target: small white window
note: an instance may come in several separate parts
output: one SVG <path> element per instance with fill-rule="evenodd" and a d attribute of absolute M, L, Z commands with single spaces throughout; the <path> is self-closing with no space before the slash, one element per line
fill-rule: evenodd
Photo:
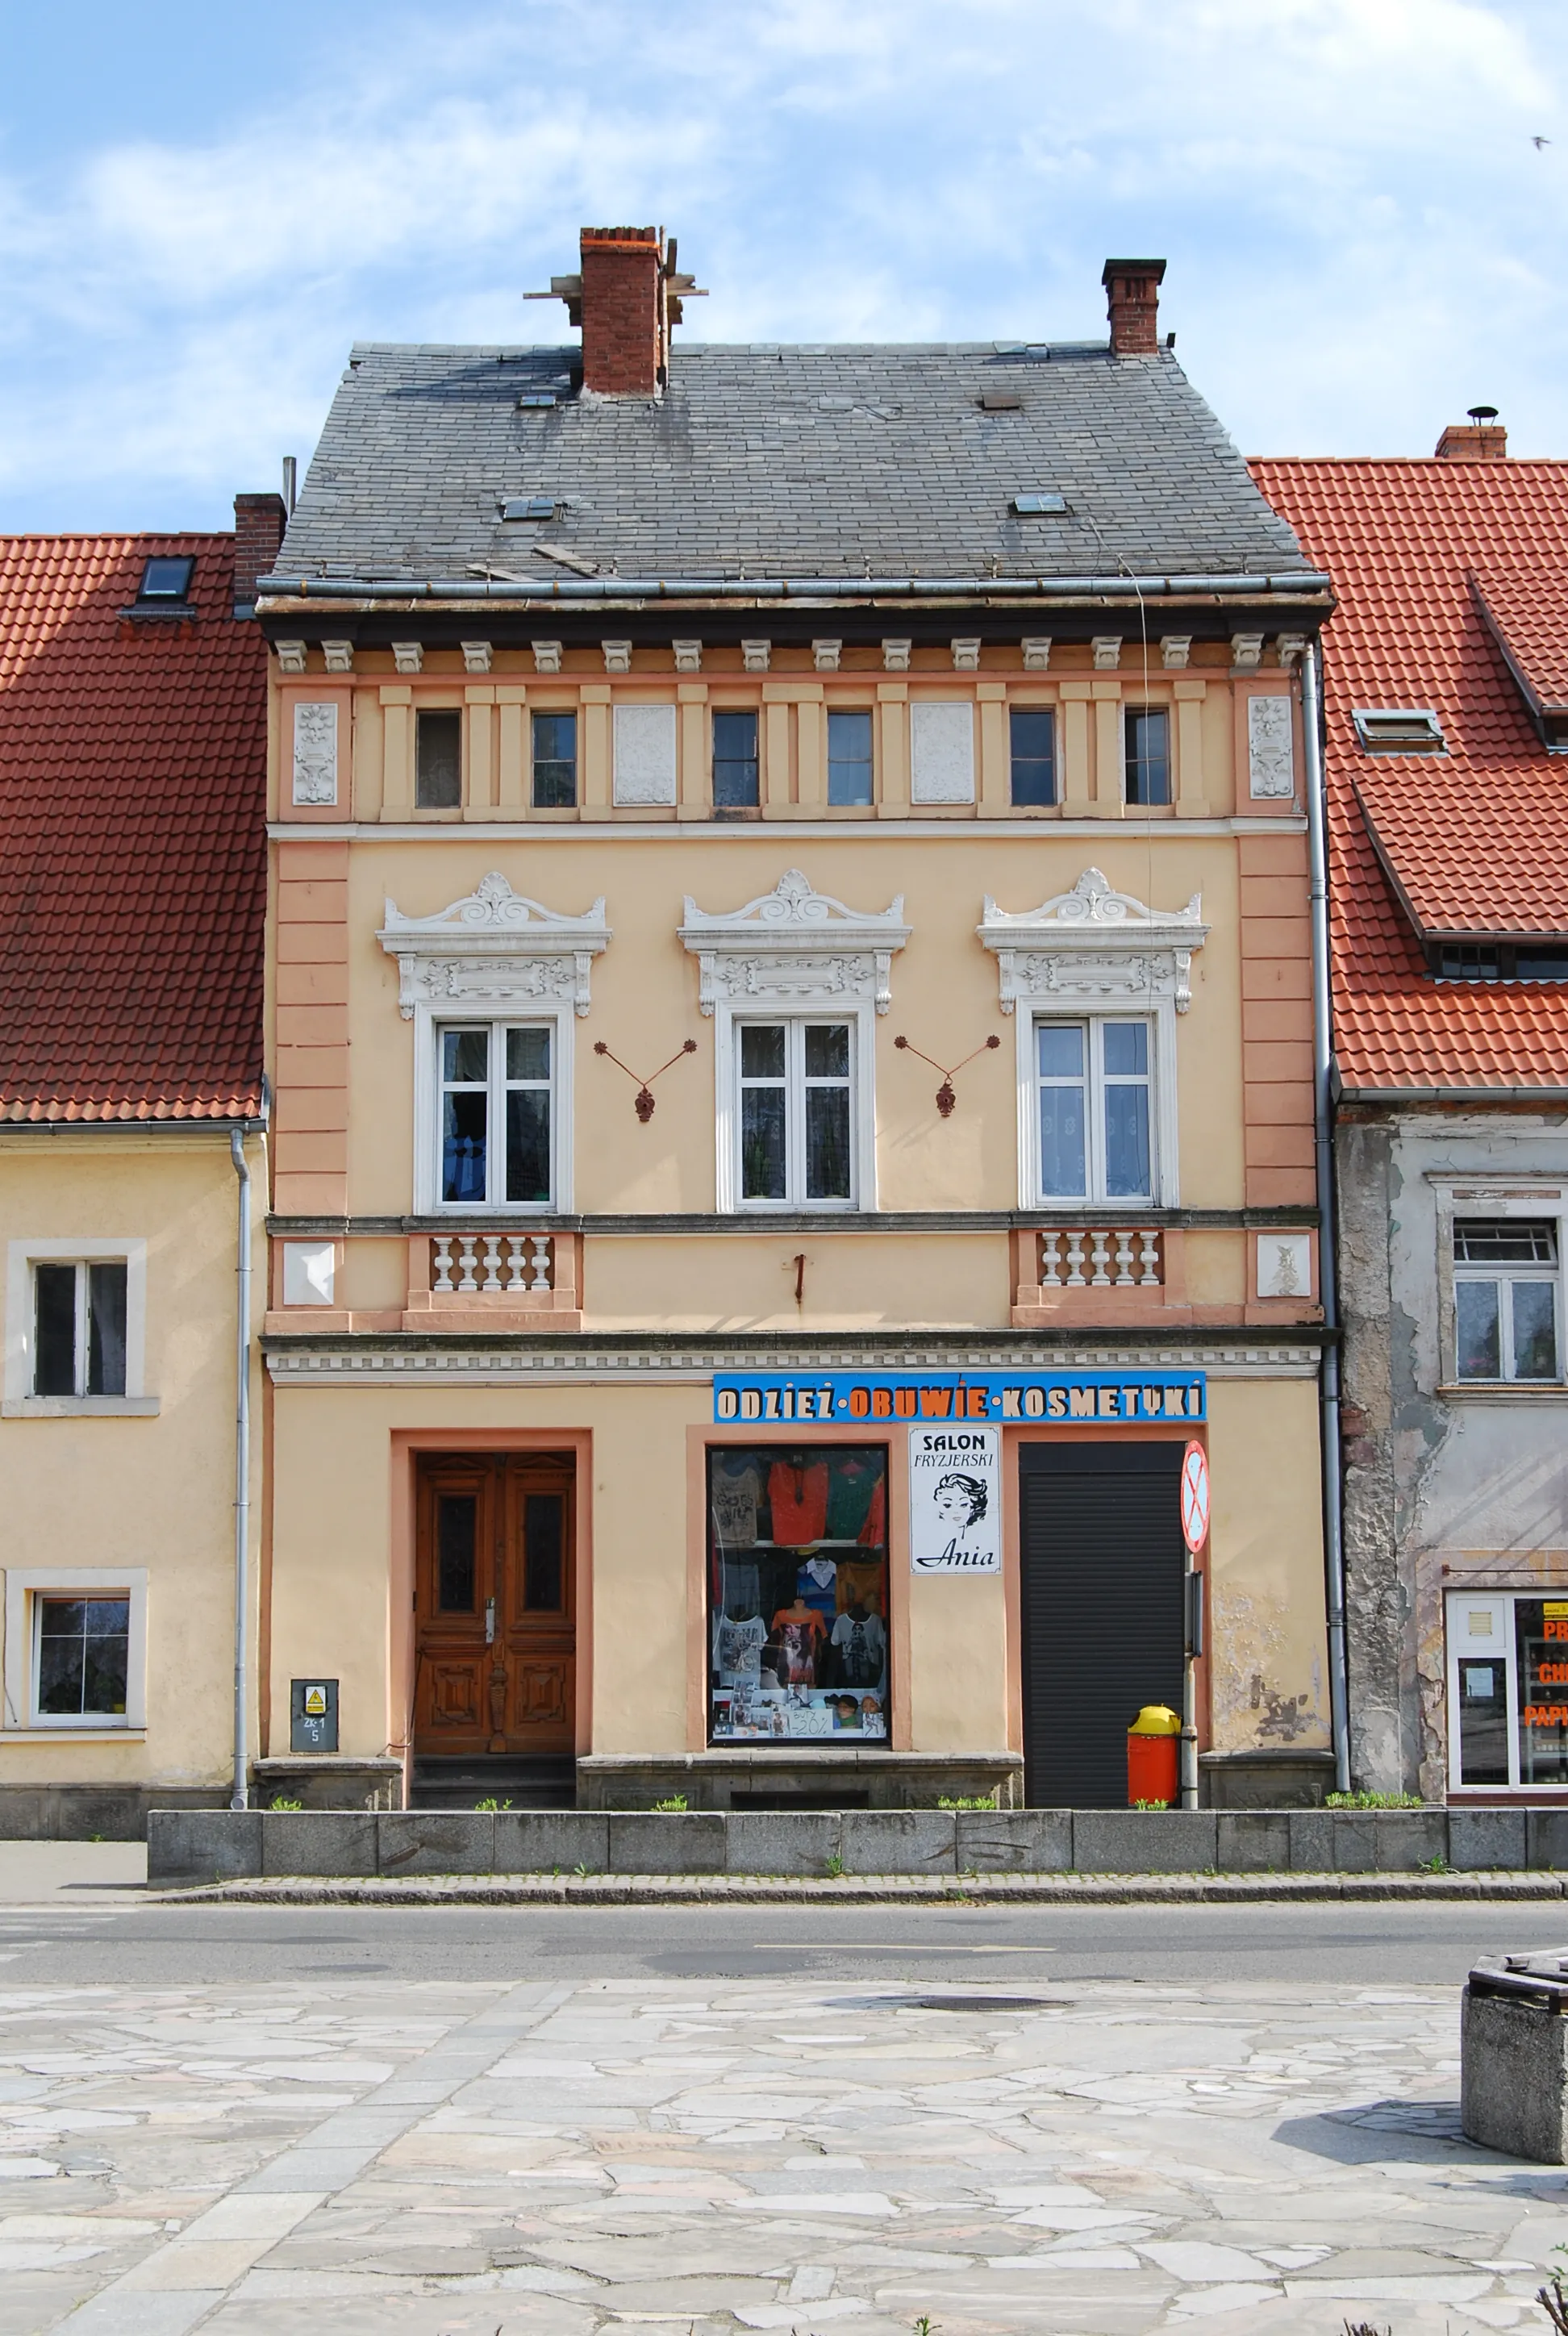
<path fill-rule="evenodd" d="M 145 1662 L 148 1573 L 144 1566 L 123 1568 L 8 1568 L 5 1572 L 5 1731 L 144 1729 L 146 1723 Z"/>
<path fill-rule="evenodd" d="M 1145 1019 L 1094 1017 L 1080 1021 L 1037 1021 L 1034 1033 L 1039 1199 L 1047 1202 L 1076 1200 L 1087 1202 L 1152 1202 L 1155 1196 L 1155 1145 L 1152 1027 Z"/>
<path fill-rule="evenodd" d="M 1456 1219 L 1453 1230 L 1456 1377 L 1472 1381 L 1537 1382 L 1559 1379 L 1559 1242 L 1555 1221 L 1521 1219 Z"/>
<path fill-rule="evenodd" d="M 9 1242 L 6 1299 L 5 1416 L 57 1416 L 64 1413 L 156 1415 L 159 1406 L 142 1391 L 147 1248 L 142 1241 L 20 1241 Z"/>
<path fill-rule="evenodd" d="M 475 1023 L 439 1026 L 436 1032 L 439 1104 L 436 1123 L 436 1201 L 440 1208 L 537 1208 L 552 1206 L 556 1188 L 555 1029 L 552 1024 Z"/>
<path fill-rule="evenodd" d="M 738 1194 L 743 1206 L 851 1206 L 855 1201 L 854 1025 L 845 1021 L 792 1019 L 736 1024 L 738 1094 Z"/>
<path fill-rule="evenodd" d="M 1446 741 L 1437 715 L 1429 709 L 1420 708 L 1353 709 L 1352 718 L 1361 747 L 1368 754 L 1446 752 Z"/>

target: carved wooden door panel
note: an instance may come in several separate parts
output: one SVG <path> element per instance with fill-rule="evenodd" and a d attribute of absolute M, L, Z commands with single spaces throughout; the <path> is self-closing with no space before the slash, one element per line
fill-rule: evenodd
<path fill-rule="evenodd" d="M 424 1755 L 568 1753 L 574 1747 L 575 1624 L 572 1599 L 575 1471 L 564 1455 L 433 1455 L 420 1464 L 417 1484 L 415 1750 Z"/>

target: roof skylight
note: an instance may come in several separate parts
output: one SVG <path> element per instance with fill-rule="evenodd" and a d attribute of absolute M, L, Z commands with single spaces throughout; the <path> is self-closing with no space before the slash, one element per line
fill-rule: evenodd
<path fill-rule="evenodd" d="M 553 408 L 558 401 L 554 391 L 531 391 L 520 394 L 515 401 L 518 409 L 545 409 Z"/>
<path fill-rule="evenodd" d="M 1012 510 L 1018 516 L 1036 516 L 1065 513 L 1068 508 L 1065 498 L 1061 493 L 1027 492 L 1015 494 L 1012 500 Z"/>
<path fill-rule="evenodd" d="M 1362 749 L 1368 754 L 1414 753 L 1446 753 L 1446 744 L 1437 715 L 1427 708 L 1395 707 L 1352 709 L 1352 717 Z"/>
<path fill-rule="evenodd" d="M 528 497 L 510 500 L 503 504 L 501 516 L 506 521 L 549 521 L 557 515 L 557 504 L 553 499 L 546 497 Z"/>
<path fill-rule="evenodd" d="M 138 591 L 138 599 L 144 601 L 183 602 L 188 599 L 190 584 L 195 563 L 193 556 L 151 556 L 146 561 Z"/>

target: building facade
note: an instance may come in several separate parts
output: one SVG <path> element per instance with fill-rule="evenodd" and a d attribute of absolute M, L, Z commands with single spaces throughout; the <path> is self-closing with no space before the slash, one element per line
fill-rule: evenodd
<path fill-rule="evenodd" d="M 1329 1774 L 1317 1377 L 1320 1352 L 1300 667 L 1329 596 L 1155 333 L 1158 262 L 1108 266 L 1109 342 L 1021 347 L 671 348 L 686 280 L 653 230 L 585 231 L 579 274 L 556 279 L 581 346 L 355 349 L 259 608 L 270 647 L 268 1060 L 274 1088 L 259 1728 L 268 1777 L 309 1798 L 352 1769 L 365 1793 L 705 1806 L 1125 1799 L 1125 1729 L 1144 1703 L 1190 1704 L 1203 1792 L 1218 1799 L 1314 1797 Z M 1212 1465 L 1213 1529 L 1188 1585 L 1178 1480 L 1190 1445 Z"/>
<path fill-rule="evenodd" d="M 261 1047 L 265 897 L 266 653 L 250 609 L 253 575 L 276 553 L 284 511 L 277 496 L 239 498 L 236 535 L 15 538 L 0 540 L 0 1214 L 5 1229 L 5 1385 L 0 1407 L 0 1572 L 4 1588 L 0 1834 L 138 1835 L 149 1806 L 225 1804 L 256 1743 L 236 1741 L 238 1265 L 264 1262 L 265 1123 Z M 243 1612 L 254 1646 L 258 1577 L 250 1565 Z M 256 1189 L 243 1246 L 239 1167 Z M 259 1520 L 258 1444 L 246 1484 Z"/>
<path fill-rule="evenodd" d="M 1358 1785 L 1450 1803 L 1562 1799 L 1568 1787 L 1568 1491 L 1562 1450 L 1568 1384 L 1562 1272 L 1568 1188 L 1568 919 L 1561 754 L 1568 740 L 1568 642 L 1561 615 L 1568 552 L 1568 464 L 1510 460 L 1494 414 L 1480 408 L 1425 461 L 1268 462 L 1252 466 L 1263 492 L 1332 577 L 1339 606 L 1325 649 L 1325 724 L 1332 856 L 1339 1246 L 1344 1341 L 1343 1482 L 1352 1764 Z"/>

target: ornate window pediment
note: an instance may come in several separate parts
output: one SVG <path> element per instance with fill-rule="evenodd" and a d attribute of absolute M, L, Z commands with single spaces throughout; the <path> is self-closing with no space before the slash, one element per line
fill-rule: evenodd
<path fill-rule="evenodd" d="M 717 1005 L 807 1007 L 870 999 L 880 1015 L 889 1009 L 891 955 L 903 947 L 911 930 L 903 922 L 903 895 L 897 896 L 884 912 L 856 912 L 836 899 L 816 893 L 803 872 L 791 869 L 772 891 L 731 912 L 704 912 L 688 895 L 679 936 L 686 949 L 700 959 L 700 1011 L 710 1017 Z"/>
<path fill-rule="evenodd" d="M 1201 894 L 1195 894 L 1182 910 L 1162 911 L 1114 890 L 1101 871 L 1090 867 L 1069 892 L 1055 896 L 1032 911 L 1005 912 L 988 895 L 977 933 L 983 946 L 998 957 L 1002 1011 L 1012 1013 L 1016 1004 L 1109 1002 L 1132 1007 L 1142 1002 L 1169 1000 L 1181 1014 L 1191 1006 L 1191 954 L 1203 944 L 1210 929 L 1203 923 Z"/>
<path fill-rule="evenodd" d="M 560 915 L 514 891 L 504 875 L 492 871 L 471 893 L 427 918 L 405 917 L 389 899 L 377 939 L 400 966 L 399 1008 L 406 1020 L 419 1005 L 501 1014 L 546 1004 L 570 1003 L 580 1017 L 590 1010 L 589 976 L 592 959 L 607 948 L 612 937 L 606 922 L 602 896 L 581 916 Z"/>

